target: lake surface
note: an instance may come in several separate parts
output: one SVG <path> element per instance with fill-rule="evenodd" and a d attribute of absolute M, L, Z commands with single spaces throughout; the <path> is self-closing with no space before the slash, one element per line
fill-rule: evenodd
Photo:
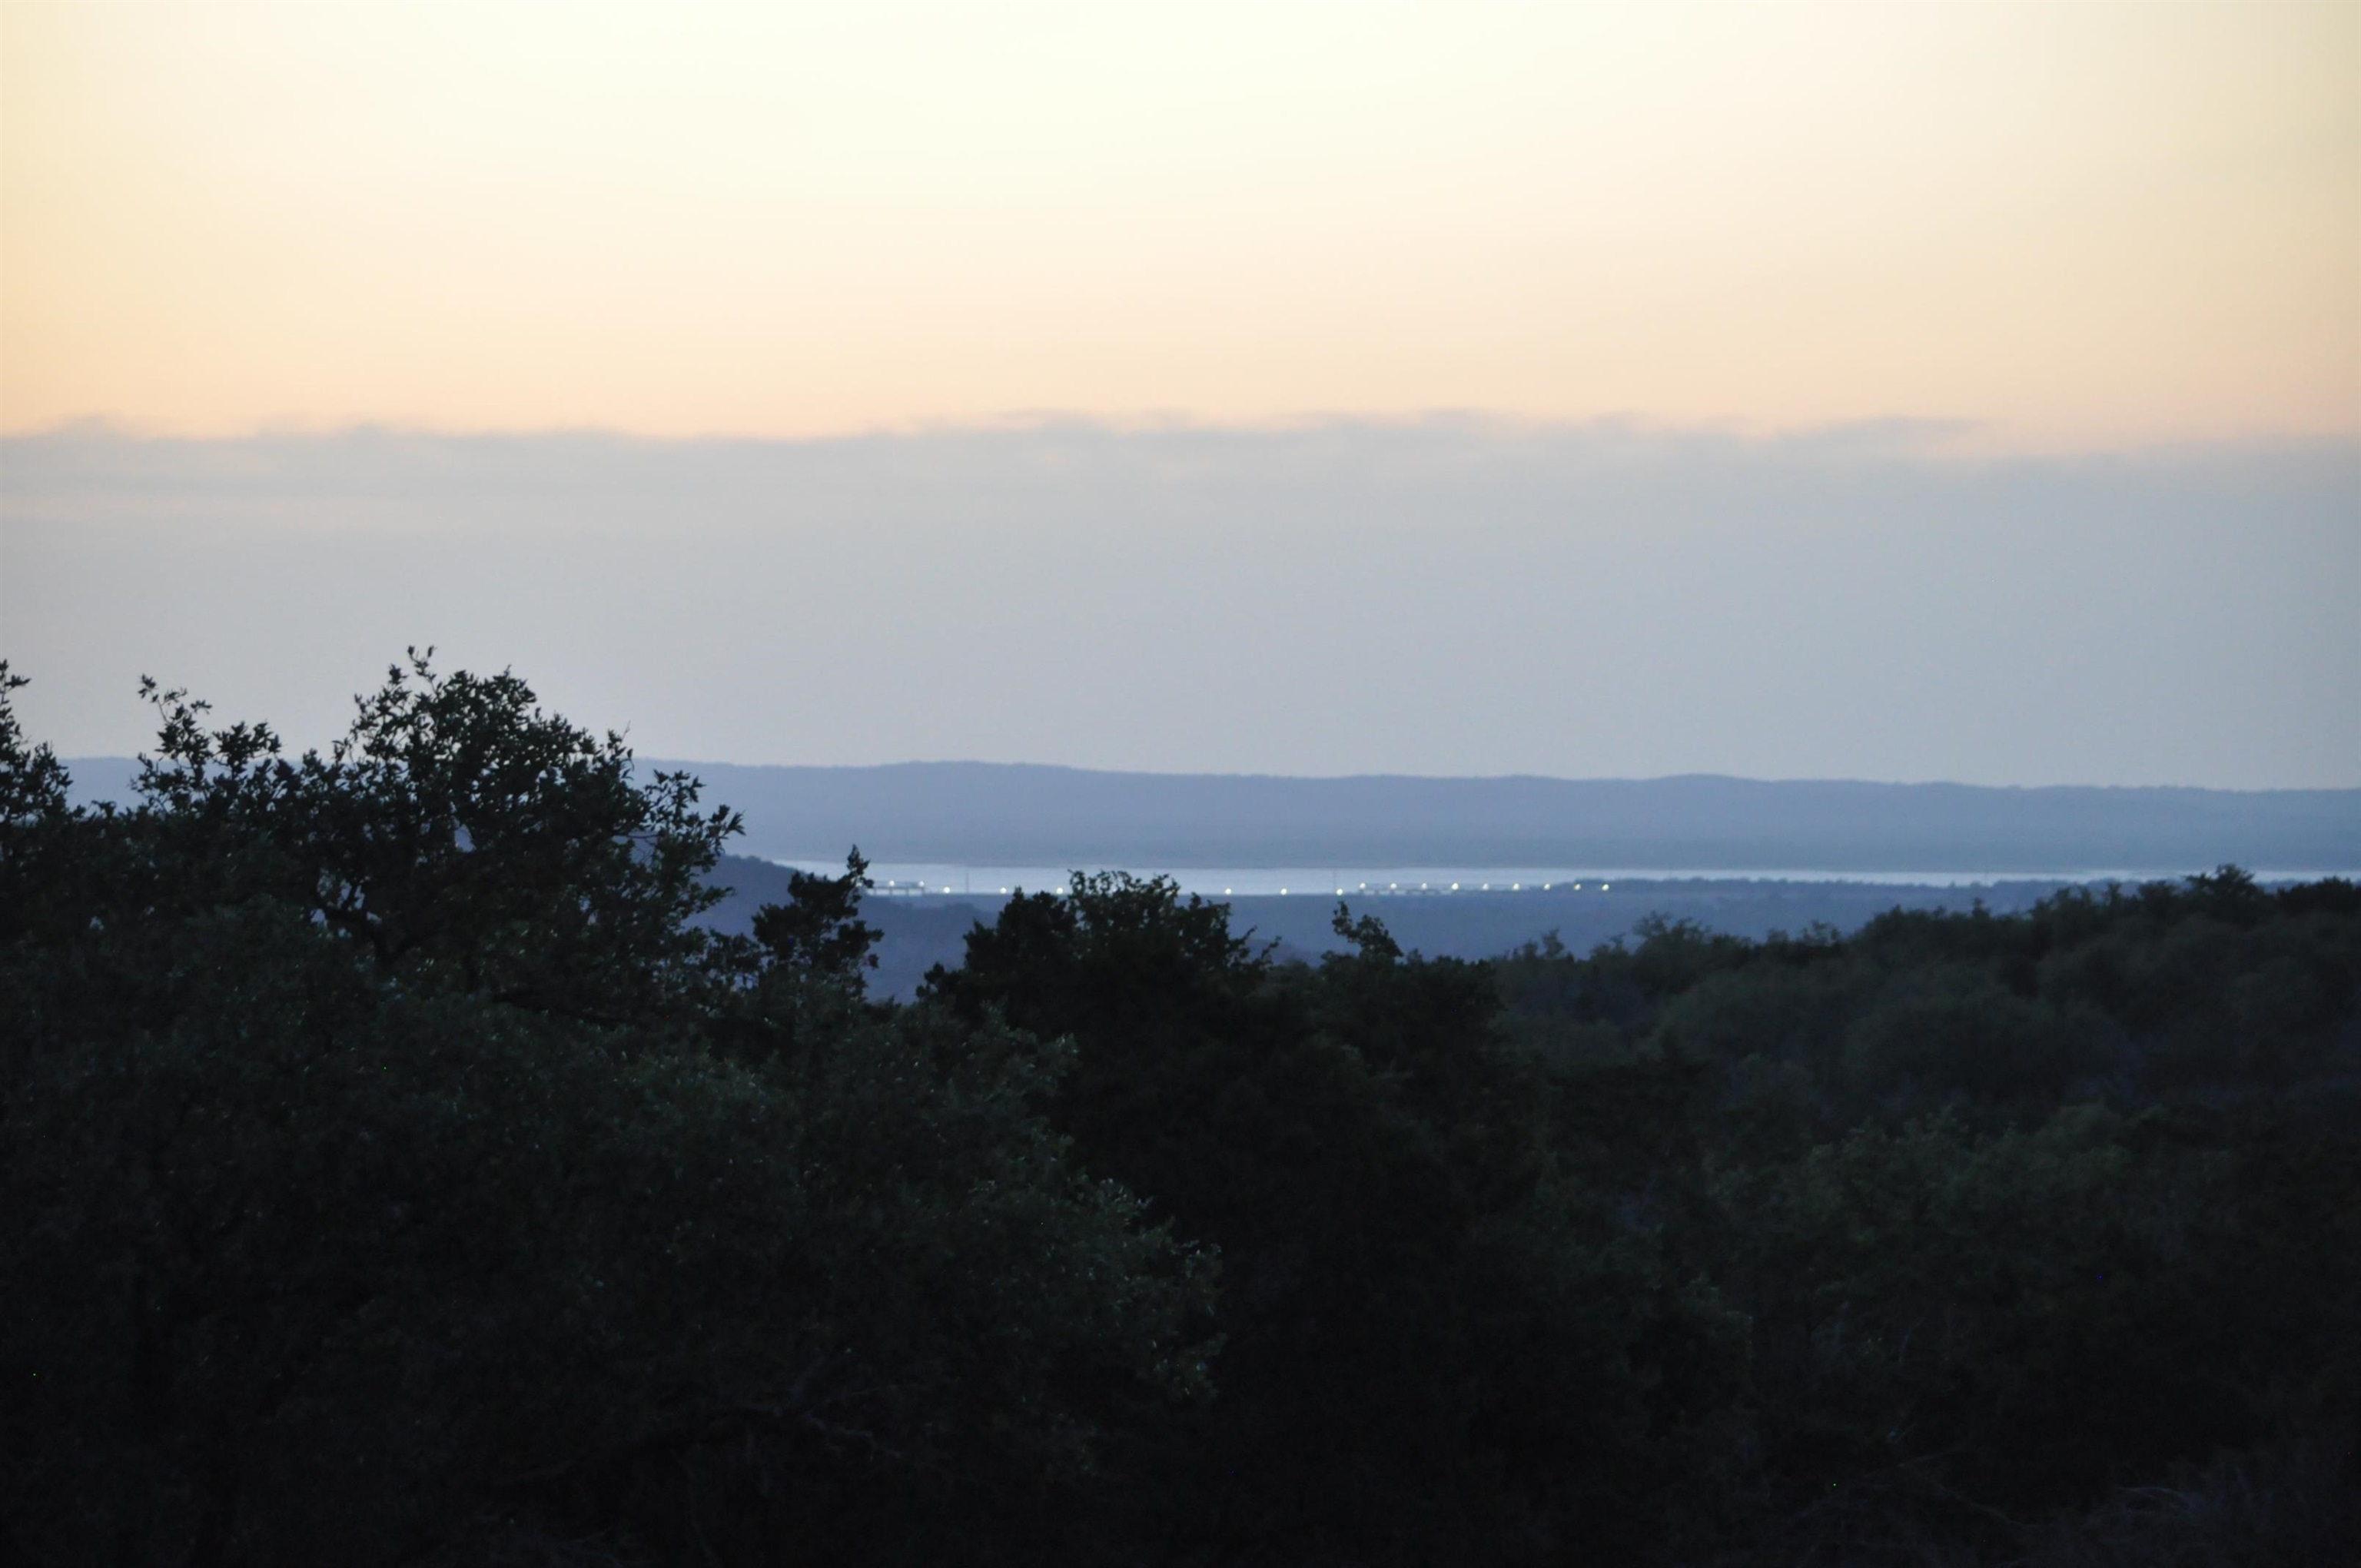
<path fill-rule="evenodd" d="M 1807 868 L 1687 870 L 1612 867 L 1298 867 L 1128 868 L 1139 875 L 1170 876 L 1184 893 L 1216 898 L 1287 896 L 1379 898 L 1543 893 L 1554 895 L 1610 891 L 1616 882 L 1851 883 L 1892 887 L 1974 888 L 2016 883 L 2132 883 L 2160 879 L 2162 873 L 2087 869 L 2036 869 L 2004 872 L 1932 870 L 1896 872 L 1826 871 Z M 1040 865 L 968 865 L 920 862 L 879 862 L 869 868 L 879 895 L 997 897 L 1016 891 L 1064 891 L 1074 868 Z M 2311 881 L 2337 872 L 2270 869 L 2252 872 L 2260 882 Z M 840 872 L 842 865 L 797 860 L 773 862 L 820 873 Z"/>

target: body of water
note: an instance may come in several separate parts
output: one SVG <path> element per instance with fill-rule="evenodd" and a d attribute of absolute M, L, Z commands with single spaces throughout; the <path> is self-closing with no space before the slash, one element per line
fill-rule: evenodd
<path fill-rule="evenodd" d="M 1898 887 L 1970 888 L 2015 883 L 2138 883 L 2213 869 L 2193 867 L 2182 873 L 2078 869 L 1998 872 L 1942 871 L 1872 872 L 1807 869 L 1725 870 L 1545 867 L 1477 868 L 1425 866 L 1370 868 L 1279 867 L 1126 868 L 1141 876 L 1167 875 L 1185 893 L 1216 898 L 1286 896 L 1356 899 L 1538 893 L 1559 894 L 1610 891 L 1615 883 L 1850 883 Z M 869 868 L 880 895 L 999 896 L 1017 890 L 1065 892 L 1074 867 L 879 862 Z M 2308 881 L 2352 872 L 2266 869 L 2251 873 L 2263 882 Z M 841 872 L 841 862 L 775 861 L 821 874 Z"/>

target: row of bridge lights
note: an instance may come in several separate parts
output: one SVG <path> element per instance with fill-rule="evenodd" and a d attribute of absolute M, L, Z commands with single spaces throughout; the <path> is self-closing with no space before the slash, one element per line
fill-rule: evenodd
<path fill-rule="evenodd" d="M 1389 883 L 1384 891 L 1399 893 L 1401 884 Z M 1569 884 L 1571 891 L 1582 891 L 1585 883 L 1578 882 Z M 1053 890 L 1056 896 L 1065 896 L 1070 890 L 1062 887 Z M 1555 884 L 1540 883 L 1538 891 L 1552 891 Z M 1453 883 L 1448 891 L 1464 891 L 1462 883 Z M 1433 891 L 1430 883 L 1421 883 L 1418 891 Z M 1611 884 L 1602 882 L 1598 889 L 1602 892 L 1609 891 Z M 1369 892 L 1369 883 L 1358 883 L 1359 892 Z M 1512 883 L 1510 891 L 1521 891 L 1521 883 Z M 1491 883 L 1481 883 L 1478 891 L 1491 891 Z M 1348 890 L 1339 887 L 1334 890 L 1334 895 L 1341 896 Z M 951 894 L 954 890 L 947 884 L 940 889 L 943 894 Z M 1224 896 L 1234 896 L 1234 889 L 1224 887 Z M 1282 887 L 1279 892 L 1281 896 L 1290 895 L 1290 889 Z M 1004 885 L 997 891 L 1002 894 L 1007 894 L 1011 890 Z"/>
<path fill-rule="evenodd" d="M 1400 883 L 1388 883 L 1383 892 L 1400 892 Z M 1571 891 L 1582 891 L 1585 884 L 1578 882 L 1568 884 Z M 1539 885 L 1538 891 L 1553 891 L 1556 884 L 1543 883 Z M 1598 884 L 1598 891 L 1608 892 L 1612 884 L 1603 882 Z M 1358 883 L 1358 891 L 1365 893 L 1370 891 L 1370 883 Z M 1463 891 L 1463 884 L 1454 882 L 1448 891 Z M 1429 883 L 1418 883 L 1418 891 L 1433 891 Z M 1492 891 L 1491 883 L 1480 884 L 1478 891 Z M 1513 883 L 1510 891 L 1521 891 L 1521 883 Z M 1339 887 L 1334 890 L 1335 895 L 1342 896 L 1347 890 Z M 1284 887 L 1279 890 L 1279 896 L 1290 895 L 1290 890 Z M 1224 895 L 1230 895 L 1234 890 L 1225 887 Z"/>
<path fill-rule="evenodd" d="M 1393 882 L 1381 891 L 1400 892 L 1400 884 Z M 1583 891 L 1585 883 L 1577 882 L 1568 884 L 1572 891 Z M 1061 887 L 1053 890 L 1055 896 L 1067 896 L 1069 889 Z M 1540 883 L 1538 891 L 1553 891 L 1555 884 Z M 1448 891 L 1464 891 L 1462 883 L 1453 882 Z M 1598 891 L 1608 892 L 1612 884 L 1603 882 L 1598 884 Z M 1418 891 L 1433 891 L 1429 883 L 1418 883 Z M 939 891 L 947 894 L 953 893 L 954 889 L 946 883 Z M 1358 892 L 1368 892 L 1370 883 L 1358 883 Z M 1481 883 L 1478 891 L 1492 891 L 1491 883 Z M 1521 883 L 1512 883 L 1510 891 L 1521 891 Z M 1339 887 L 1334 890 L 1334 895 L 1341 896 L 1348 890 Z M 1290 889 L 1281 887 L 1279 896 L 1290 895 Z M 1224 896 L 1234 895 L 1234 889 L 1224 887 Z M 1002 894 L 1007 894 L 1011 890 L 1004 885 L 997 891 Z M 896 884 L 890 883 L 885 885 L 890 892 Z M 926 888 L 922 883 L 920 892 Z"/>

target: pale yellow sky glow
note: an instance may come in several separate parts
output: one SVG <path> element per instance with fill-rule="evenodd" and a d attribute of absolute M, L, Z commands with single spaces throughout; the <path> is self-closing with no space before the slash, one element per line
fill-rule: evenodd
<path fill-rule="evenodd" d="M 381 422 L 457 431 L 596 427 L 655 435 L 800 435 L 1041 414 L 1243 422 L 1463 410 L 1541 421 L 1616 416 L 1779 430 L 1889 417 L 1969 421 L 2027 447 L 2361 433 L 2361 4 L 1655 6 L 1130 5 L 38 5 L 10 2 L 0 23 L 0 430 L 22 433 L 88 417 L 188 435 Z"/>

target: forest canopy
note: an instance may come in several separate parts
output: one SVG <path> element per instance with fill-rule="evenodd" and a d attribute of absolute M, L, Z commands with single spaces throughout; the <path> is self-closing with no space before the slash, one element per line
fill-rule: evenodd
<path fill-rule="evenodd" d="M 2313 1563 L 2352 1556 L 2361 1526 L 2361 890 L 2341 880 L 2266 888 L 2233 867 L 2178 883 L 2067 891 L 2023 916 L 1910 914 L 1753 942 L 1660 921 L 1585 955 L 1547 939 L 1484 964 L 1406 953 L 1378 920 L 1338 907 L 1341 955 L 1281 964 L 1215 904 L 1116 872 L 1011 899 L 906 1005 L 872 998 L 860 852 L 730 934 L 709 927 L 713 867 L 741 824 L 684 773 L 640 774 L 625 744 L 545 713 L 516 676 L 442 673 L 413 656 L 323 755 L 151 686 L 159 734 L 128 806 L 74 807 L 62 763 L 23 734 L 0 676 L 0 1560 L 226 1563 L 1124 1562 L 1144 1563 Z"/>

